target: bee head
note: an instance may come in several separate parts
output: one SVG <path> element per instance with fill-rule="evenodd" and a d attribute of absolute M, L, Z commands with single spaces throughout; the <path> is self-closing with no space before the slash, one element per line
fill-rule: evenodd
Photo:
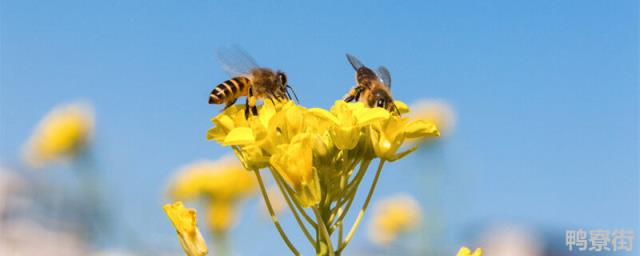
<path fill-rule="evenodd" d="M 295 92 L 291 86 L 287 84 L 287 78 L 285 73 L 280 71 L 278 71 L 276 75 L 277 75 L 277 78 L 280 91 L 279 92 L 284 98 L 291 99 L 291 96 L 289 92 L 290 91 L 292 92 L 296 100 L 296 101 L 300 102 L 299 101 Z"/>
<path fill-rule="evenodd" d="M 370 102 L 370 105 L 373 106 L 383 108 L 391 112 L 397 112 L 399 115 L 399 112 L 392 98 L 386 91 L 382 90 L 377 90 L 372 94 L 373 96 L 372 102 Z"/>
<path fill-rule="evenodd" d="M 278 85 L 283 89 L 286 89 L 287 83 L 287 78 L 285 73 L 280 71 L 276 71 L 278 72 L 276 73 Z"/>

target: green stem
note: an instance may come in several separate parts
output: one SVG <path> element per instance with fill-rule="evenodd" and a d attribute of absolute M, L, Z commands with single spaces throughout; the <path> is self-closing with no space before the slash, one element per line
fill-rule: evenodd
<path fill-rule="evenodd" d="M 291 211 L 294 215 L 296 221 L 300 227 L 308 241 L 314 246 L 315 242 L 313 238 L 304 224 L 301 219 L 298 212 L 291 201 L 290 196 L 285 190 L 283 187 L 286 184 L 282 184 L 283 181 L 276 175 L 272 169 L 270 169 L 271 172 L 285 200 Z"/>
<path fill-rule="evenodd" d="M 292 196 L 291 198 L 294 205 L 298 211 L 300 213 L 301 213 L 305 220 L 315 229 L 317 228 L 317 225 L 313 220 L 306 212 L 302 206 L 298 201 L 296 197 Z M 274 179 L 278 180 L 279 179 L 287 193 L 290 195 L 294 195 L 295 191 L 286 184 L 283 179 L 281 175 L 280 175 L 276 172 L 272 172 L 275 173 L 274 178 Z"/>
<path fill-rule="evenodd" d="M 360 223 L 366 211 L 376 187 L 381 171 L 385 161 L 381 159 L 373 181 L 367 196 L 363 205 L 353 225 L 347 235 L 344 241 L 340 242 L 339 249 L 338 247 L 337 253 L 340 253 L 348 244 L 352 238 Z"/>
<path fill-rule="evenodd" d="M 320 233 L 324 238 L 324 242 L 328 247 L 329 256 L 334 256 L 334 252 L 330 235 L 329 234 L 325 223 L 316 205 L 312 207 L 314 213 L 316 217 L 316 221 L 317 221 L 319 227 Z"/>
<path fill-rule="evenodd" d="M 295 247 L 288 238 L 280 224 L 276 216 L 269 199 L 264 183 L 260 174 L 258 170 L 253 170 L 257 178 L 263 198 L 267 207 L 269 213 L 271 217 L 271 219 L 283 240 L 294 255 L 301 255 Z"/>
<path fill-rule="evenodd" d="M 349 191 L 344 202 L 348 202 L 342 211 L 342 212 L 338 218 L 335 222 L 330 228 L 331 234 L 335 230 L 338 225 L 338 223 L 342 223 L 343 220 L 347 214 L 354 200 L 356 193 L 358 187 L 372 159 L 368 159 L 363 161 L 358 172 L 351 183 L 348 187 Z M 341 208 L 342 205 L 337 205 L 336 210 Z M 329 223 L 333 223 L 333 219 L 332 221 Z"/>
<path fill-rule="evenodd" d="M 215 255 L 226 256 L 232 255 L 231 254 L 228 237 L 226 233 L 215 233 L 214 235 L 213 233 L 214 247 Z"/>

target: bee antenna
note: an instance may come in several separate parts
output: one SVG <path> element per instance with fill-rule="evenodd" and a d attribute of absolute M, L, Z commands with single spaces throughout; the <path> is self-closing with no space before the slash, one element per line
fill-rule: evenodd
<path fill-rule="evenodd" d="M 299 100 L 296 94 L 294 89 L 290 85 L 286 85 L 287 88 L 290 89 L 294 96 L 296 100 L 296 102 L 300 103 L 299 102 Z M 289 93 L 289 90 L 286 90 L 287 94 L 289 97 L 290 99 L 291 97 Z"/>
<path fill-rule="evenodd" d="M 286 92 L 286 95 L 288 99 L 291 99 L 292 98 L 290 92 L 289 94 L 289 90 L 284 91 Z"/>

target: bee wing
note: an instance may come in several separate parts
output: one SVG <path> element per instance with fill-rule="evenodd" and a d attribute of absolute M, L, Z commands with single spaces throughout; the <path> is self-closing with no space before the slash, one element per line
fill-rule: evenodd
<path fill-rule="evenodd" d="M 365 66 L 356 58 L 356 57 L 348 53 L 347 52 L 346 56 L 349 62 L 356 71 L 360 68 Z"/>
<path fill-rule="evenodd" d="M 390 73 L 386 67 L 382 66 L 381 65 L 378 69 L 378 74 L 381 79 L 385 85 L 389 88 L 391 88 L 391 77 Z"/>
<path fill-rule="evenodd" d="M 231 47 L 223 48 L 215 52 L 222 69 L 226 72 L 232 76 L 236 76 L 245 75 L 249 73 L 253 69 L 259 67 L 255 60 L 245 51 L 241 48 L 237 46 L 233 46 Z"/>

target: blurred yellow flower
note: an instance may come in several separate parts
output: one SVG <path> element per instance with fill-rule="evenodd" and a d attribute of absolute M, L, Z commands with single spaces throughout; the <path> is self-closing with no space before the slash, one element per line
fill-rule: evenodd
<path fill-rule="evenodd" d="M 179 201 L 173 204 L 166 204 L 163 208 L 175 228 L 181 245 L 187 256 L 200 256 L 205 255 L 209 252 L 207 246 L 197 226 L 196 213 L 196 209 L 185 208 L 182 202 Z"/>
<path fill-rule="evenodd" d="M 387 245 L 396 240 L 398 236 L 414 229 L 420 224 L 422 216 L 421 208 L 416 200 L 412 197 L 408 195 L 397 195 L 381 200 L 374 210 L 369 226 L 369 238 L 375 243 L 381 245 Z"/>
<path fill-rule="evenodd" d="M 238 210 L 236 206 L 233 202 L 225 201 L 213 201 L 206 207 L 206 211 L 207 227 L 215 234 L 223 234 L 231 228 L 236 222 L 238 214 Z"/>
<path fill-rule="evenodd" d="M 235 222 L 237 215 L 237 206 L 240 201 L 252 195 L 256 192 L 257 185 L 254 177 L 242 167 L 238 161 L 230 157 L 224 157 L 217 161 L 202 161 L 191 164 L 180 169 L 172 180 L 169 189 L 169 195 L 174 200 L 182 200 L 203 199 L 207 210 L 207 222 L 209 229 L 215 233 L 221 233 L 227 231 Z"/>
<path fill-rule="evenodd" d="M 54 161 L 72 157 L 85 147 L 93 134 L 94 124 L 94 115 L 92 109 L 89 105 L 80 103 L 64 104 L 56 107 L 42 119 L 35 129 L 24 147 L 23 156 L 26 162 L 33 167 L 41 167 Z"/>
<path fill-rule="evenodd" d="M 412 112 L 409 115 L 409 117 L 415 120 L 422 120 L 434 123 L 439 129 L 443 135 L 447 135 L 451 134 L 455 126 L 456 121 L 456 117 L 455 112 L 453 108 L 448 102 L 444 100 L 428 99 L 422 99 L 411 105 Z"/>
<path fill-rule="evenodd" d="M 462 247 L 457 254 L 457 256 L 482 256 L 482 249 L 480 248 L 476 248 L 472 253 L 470 249 L 466 247 Z"/>

